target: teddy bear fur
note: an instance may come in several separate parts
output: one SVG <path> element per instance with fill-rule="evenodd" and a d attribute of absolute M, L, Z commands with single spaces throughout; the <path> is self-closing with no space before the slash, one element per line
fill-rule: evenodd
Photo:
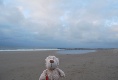
<path fill-rule="evenodd" d="M 48 79 L 51 80 L 60 80 L 61 77 L 65 77 L 65 73 L 60 69 L 58 67 L 59 63 L 59 59 L 54 56 L 49 56 L 45 59 L 46 63 L 46 67 L 47 69 L 43 71 L 43 72 L 40 77 L 39 80 L 45 80 L 46 78 L 47 75 L 48 77 Z M 50 60 L 53 60 L 54 62 L 55 63 L 50 63 Z"/>

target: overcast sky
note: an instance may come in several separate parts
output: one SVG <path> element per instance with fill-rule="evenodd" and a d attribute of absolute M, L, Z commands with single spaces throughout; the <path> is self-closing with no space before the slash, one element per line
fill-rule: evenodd
<path fill-rule="evenodd" d="M 118 0 L 0 0 L 0 47 L 6 47 L 4 46 L 11 47 L 17 47 L 19 46 L 24 47 L 22 46 L 29 47 L 94 47 L 117 47 L 118 49 Z"/>

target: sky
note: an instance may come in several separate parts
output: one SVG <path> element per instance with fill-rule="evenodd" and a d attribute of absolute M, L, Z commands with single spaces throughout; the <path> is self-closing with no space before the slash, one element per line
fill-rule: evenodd
<path fill-rule="evenodd" d="M 38 48 L 53 48 L 66 47 L 75 48 L 73 47 L 80 48 L 118 48 L 118 0 L 0 0 L 0 48 L 7 47 L 12 48 L 17 47 Z"/>

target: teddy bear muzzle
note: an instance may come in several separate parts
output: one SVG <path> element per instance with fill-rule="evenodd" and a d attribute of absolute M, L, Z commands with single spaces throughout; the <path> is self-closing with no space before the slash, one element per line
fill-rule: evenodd
<path fill-rule="evenodd" d="M 54 60 L 50 60 L 50 63 L 54 63 Z"/>

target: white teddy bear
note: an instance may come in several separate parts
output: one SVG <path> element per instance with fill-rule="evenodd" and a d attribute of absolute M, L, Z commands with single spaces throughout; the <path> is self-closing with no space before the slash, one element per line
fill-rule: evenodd
<path fill-rule="evenodd" d="M 46 63 L 46 67 L 47 69 L 43 71 L 43 72 L 40 77 L 39 80 L 58 80 L 62 77 L 65 77 L 65 73 L 60 69 L 58 67 L 59 63 L 59 59 L 54 56 L 49 56 L 45 59 Z"/>

